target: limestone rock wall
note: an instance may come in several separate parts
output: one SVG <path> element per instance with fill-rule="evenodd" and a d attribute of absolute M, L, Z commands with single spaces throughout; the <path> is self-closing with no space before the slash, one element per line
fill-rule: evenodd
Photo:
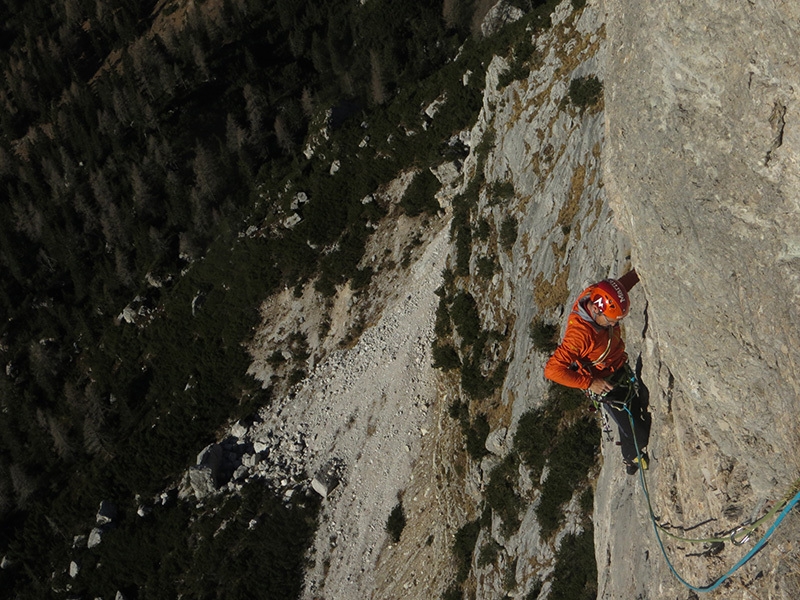
<path fill-rule="evenodd" d="M 798 410 L 800 406 L 800 176 L 800 3 L 759 0 L 739 1 L 694 0 L 644 3 L 637 0 L 606 0 L 608 57 L 605 81 L 605 120 L 604 174 L 610 203 L 630 241 L 646 304 L 641 333 L 628 342 L 641 353 L 643 382 L 649 387 L 653 418 L 651 490 L 661 520 L 686 527 L 706 523 L 692 532 L 702 536 L 729 530 L 760 510 L 766 500 L 779 500 L 800 474 Z M 649 526 L 635 497 L 619 492 L 606 472 L 598 485 L 596 520 L 602 525 L 596 541 L 602 598 L 694 598 L 669 572 L 649 530 L 633 543 L 631 526 Z M 795 510 L 769 545 L 713 598 L 798 598 L 797 518 Z M 709 584 L 744 553 L 728 544 L 716 557 L 691 557 L 707 548 L 671 545 L 677 569 L 696 585 Z"/>
<path fill-rule="evenodd" d="M 604 13 L 597 3 L 576 11 L 569 0 L 560 2 L 552 18 L 553 26 L 533 39 L 541 60 L 534 64 L 529 77 L 497 89 L 498 76 L 508 67 L 503 57 L 496 57 L 488 69 L 484 95 L 484 107 L 471 134 L 473 152 L 464 164 L 465 178 L 474 177 L 479 161 L 484 160 L 485 187 L 478 203 L 475 220 L 485 219 L 499 230 L 504 219 L 512 217 L 518 222 L 518 237 L 509 252 L 500 248 L 496 237 L 473 240 L 471 274 L 476 272 L 479 259 L 496 254 L 500 268 L 490 281 L 474 276 L 469 290 L 479 303 L 483 328 L 507 332 L 510 342 L 505 357 L 509 362 L 501 403 L 493 417 L 489 446 L 496 455 L 508 453 L 521 415 L 545 402 L 549 385 L 542 375 L 547 356 L 535 348 L 529 331 L 533 319 L 561 324 L 575 294 L 595 280 L 622 274 L 630 268 L 630 246 L 611 209 L 605 191 L 603 176 L 604 113 L 602 101 L 581 111 L 569 99 L 569 85 L 574 78 L 593 76 L 603 79 L 607 60 Z M 535 510 L 539 497 L 530 499 L 518 532 L 508 539 L 501 534 L 498 519 L 480 533 L 473 562 L 477 598 L 528 597 L 537 580 L 544 582 L 540 596 L 548 595 L 557 551 L 565 535 L 581 530 L 577 497 L 565 508 L 566 523 L 553 540 L 542 540 Z M 467 477 L 467 491 L 479 506 L 492 468 L 500 461 L 497 455 L 485 458 Z M 480 547 L 493 540 L 502 547 L 501 557 L 494 565 L 479 564 Z M 495 184 L 512 184 L 514 196 L 499 202 L 491 193 Z M 620 452 L 612 444 L 607 449 L 611 471 L 621 471 Z M 514 569 L 514 589 L 508 590 L 508 569 Z M 523 482 L 527 473 L 524 468 L 520 486 L 529 494 L 532 484 Z M 478 150 L 492 139 L 487 156 Z M 639 333 L 642 319 L 639 315 L 632 328 Z"/>

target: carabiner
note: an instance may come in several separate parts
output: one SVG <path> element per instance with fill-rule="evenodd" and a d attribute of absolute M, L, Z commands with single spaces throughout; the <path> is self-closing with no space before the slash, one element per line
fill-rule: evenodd
<path fill-rule="evenodd" d="M 752 534 L 752 528 L 742 540 L 737 542 L 736 535 L 748 527 L 749 523 L 747 523 L 734 530 L 730 537 L 731 542 L 735 546 L 740 546 L 748 541 Z"/>

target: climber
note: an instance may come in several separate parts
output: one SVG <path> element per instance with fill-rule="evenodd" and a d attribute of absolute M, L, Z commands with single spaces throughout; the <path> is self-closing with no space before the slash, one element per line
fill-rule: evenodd
<path fill-rule="evenodd" d="M 633 372 L 626 362 L 628 358 L 622 338 L 619 323 L 629 313 L 630 303 L 628 292 L 640 280 L 634 269 L 617 279 L 606 279 L 590 286 L 581 293 L 572 308 L 563 339 L 546 364 L 544 374 L 546 378 L 565 386 L 584 390 L 588 397 L 602 404 L 618 426 L 621 449 L 627 473 L 634 475 L 640 466 L 636 448 L 637 443 L 641 453 L 641 467 L 646 470 L 648 459 L 645 449 L 649 433 L 648 423 Z M 621 406 L 627 401 L 632 417 Z"/>

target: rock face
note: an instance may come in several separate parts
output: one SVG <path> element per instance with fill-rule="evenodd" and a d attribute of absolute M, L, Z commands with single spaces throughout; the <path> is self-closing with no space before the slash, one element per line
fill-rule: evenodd
<path fill-rule="evenodd" d="M 482 327 L 500 330 L 511 323 L 510 361 L 501 399 L 510 414 L 504 439 L 512 440 L 520 415 L 543 404 L 549 386 L 542 374 L 547 356 L 535 349 L 530 333 L 531 322 L 538 318 L 560 324 L 573 295 L 595 280 L 623 273 L 630 268 L 630 245 L 624 233 L 617 226 L 605 192 L 603 174 L 604 115 L 601 103 L 581 110 L 569 102 L 569 85 L 574 78 L 593 76 L 604 78 L 607 58 L 603 14 L 595 5 L 576 12 L 569 1 L 560 3 L 552 17 L 552 28 L 533 41 L 543 59 L 528 77 L 497 91 L 498 76 L 507 65 L 498 57 L 488 69 L 483 110 L 472 133 L 472 148 L 476 148 L 487 135 L 495 134 L 494 146 L 484 165 L 487 183 L 510 182 L 515 190 L 514 198 L 500 206 L 487 194 L 478 202 L 477 215 L 499 225 L 508 214 L 519 222 L 519 236 L 509 254 L 499 253 L 501 272 L 487 287 L 476 277 L 469 290 L 482 308 Z M 502 546 L 504 558 L 497 565 L 475 566 L 478 598 L 501 598 L 508 590 L 509 569 L 513 569 L 514 595 L 524 597 L 552 575 L 556 549 L 565 535 L 580 532 L 576 497 L 565 507 L 566 523 L 553 542 L 542 541 L 534 499 L 521 516 L 519 532 L 507 539 L 500 533 L 499 520 L 494 518 L 490 533 L 484 530 L 475 547 L 496 543 Z M 484 458 L 483 480 L 469 486 L 473 499 L 480 504 L 487 474 L 495 464 Z M 504 450 L 494 442 L 502 427 L 488 437 L 486 448 L 505 455 L 510 449 L 508 442 Z M 490 244 L 473 243 L 473 261 L 492 252 Z M 618 449 L 610 445 L 610 469 L 619 468 Z M 520 488 L 532 487 L 521 468 Z M 475 155 L 466 160 L 465 171 L 469 174 Z M 550 590 L 546 582 L 542 594 Z"/>
<path fill-rule="evenodd" d="M 528 79 L 496 91 L 497 76 L 506 63 L 497 57 L 487 75 L 484 110 L 472 135 L 473 149 L 490 129 L 497 134 L 485 167 L 487 182 L 511 181 L 517 196 L 501 209 L 482 199 L 478 207 L 481 217 L 498 221 L 506 210 L 519 221 L 520 236 L 509 259 L 500 255 L 501 272 L 488 287 L 477 284 L 470 290 L 483 308 L 481 318 L 487 328 L 513 322 L 511 357 L 502 400 L 511 410 L 508 434 L 513 436 L 518 418 L 544 395 L 543 357 L 533 350 L 527 328 L 535 316 L 562 323 L 566 303 L 589 282 L 636 267 L 643 282 L 632 292 L 633 312 L 624 325 L 631 363 L 640 367 L 652 414 L 650 493 L 659 522 L 692 531 L 684 537 L 723 537 L 782 498 L 800 475 L 797 426 L 800 313 L 800 190 L 798 114 L 800 4 L 673 2 L 645 8 L 632 0 L 589 2 L 573 19 L 569 2 L 561 3 L 553 16 L 555 43 L 546 35 L 536 43 L 545 58 Z M 639 480 L 624 474 L 614 442 L 603 441 L 604 465 L 596 485 L 594 520 L 599 599 L 696 598 L 696 593 L 673 576 L 659 548 Z M 721 598 L 800 598 L 798 563 L 800 521 L 795 510 L 774 534 L 770 544 L 715 593 Z M 667 554 L 681 576 L 697 588 L 712 584 L 753 547 L 753 540 L 740 547 L 666 542 Z M 527 512 L 518 536 L 500 541 L 507 555 L 516 557 L 517 594 L 524 594 L 534 576 L 547 577 L 553 549 L 541 543 L 532 510 Z M 570 79 L 594 74 L 604 83 L 605 105 L 579 114 L 563 108 Z M 495 570 L 478 570 L 478 599 L 503 595 Z M 474 244 L 473 258 L 490 250 Z"/>
<path fill-rule="evenodd" d="M 480 307 L 482 329 L 508 332 L 508 369 L 500 400 L 503 414 L 486 440 L 485 448 L 493 454 L 469 465 L 464 488 L 476 508 L 482 505 L 489 472 L 509 453 L 520 415 L 543 404 L 549 386 L 542 375 L 546 356 L 535 349 L 529 327 L 535 318 L 560 323 L 570 296 L 597 279 L 622 273 L 630 267 L 630 245 L 618 226 L 605 194 L 602 172 L 604 121 L 602 102 L 582 110 L 570 103 L 569 90 L 573 78 L 595 75 L 602 79 L 607 58 L 603 14 L 595 5 L 576 12 L 569 0 L 556 7 L 551 28 L 531 38 L 539 57 L 527 77 L 498 88 L 498 83 L 509 66 L 504 58 L 495 56 L 486 73 L 483 109 L 469 136 L 471 152 L 464 163 L 464 188 L 472 178 L 486 177 L 472 217 L 473 225 L 485 220 L 499 232 L 505 219 L 513 218 L 518 225 L 518 235 L 512 247 L 504 250 L 491 236 L 484 240 L 472 238 L 469 291 Z M 553 572 L 555 551 L 565 535 L 581 531 L 577 497 L 566 504 L 566 524 L 552 541 L 542 541 L 528 471 L 522 467 L 518 484 L 530 501 L 522 513 L 520 530 L 509 537 L 503 535 L 500 518 L 494 515 L 491 526 L 481 529 L 473 558 L 474 598 L 536 597 L 537 583 L 547 581 Z M 393 552 L 386 552 L 384 580 L 372 598 L 428 598 L 441 596 L 442 589 L 434 590 L 422 584 L 433 565 L 414 558 L 425 555 L 424 536 L 419 546 L 404 538 Z M 496 256 L 499 267 L 490 280 L 476 276 L 479 259 Z M 491 189 L 509 183 L 514 195 L 498 202 Z M 497 561 L 482 561 L 483 547 L 497 548 Z M 612 445 L 613 467 L 619 468 L 619 451 Z M 417 526 L 420 510 L 409 519 L 409 528 Z M 444 571 L 453 570 L 450 560 L 436 565 Z M 452 531 L 444 551 L 452 553 Z M 549 591 L 549 581 L 542 589 L 543 598 Z M 429 530 L 440 535 L 432 521 Z M 482 157 L 481 147 L 492 148 Z"/>
<path fill-rule="evenodd" d="M 800 137 L 800 4 L 789 2 L 718 2 L 710 0 L 642 4 L 632 0 L 606 1 L 609 57 L 605 79 L 606 124 L 605 177 L 609 199 L 631 244 L 647 305 L 641 339 L 632 340 L 642 353 L 642 380 L 649 386 L 653 416 L 651 491 L 662 521 L 689 527 L 713 518 L 713 525 L 694 533 L 729 530 L 748 518 L 766 500 L 779 500 L 798 477 L 800 430 L 797 423 L 800 355 Z M 624 539 L 625 528 L 607 530 L 597 546 L 602 598 L 688 598 L 691 593 L 671 576 L 652 539 L 636 547 Z M 797 516 L 783 525 L 769 551 L 742 570 L 720 597 L 797 598 L 797 543 Z M 717 561 L 675 555 L 676 567 L 695 585 L 708 585 L 743 553 L 728 546 Z M 627 520 L 633 509 L 623 498 L 615 497 L 609 480 L 598 487 L 598 522 Z M 626 569 L 613 569 L 625 559 Z M 755 582 L 760 571 L 766 581 Z"/>

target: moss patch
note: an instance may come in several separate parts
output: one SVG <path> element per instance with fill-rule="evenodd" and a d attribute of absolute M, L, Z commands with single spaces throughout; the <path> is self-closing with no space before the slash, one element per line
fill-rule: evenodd
<path fill-rule="evenodd" d="M 571 226 L 577 215 L 581 206 L 581 199 L 584 190 L 586 174 L 586 167 L 583 165 L 578 165 L 573 172 L 570 185 L 567 202 L 561 207 L 557 220 L 557 224 L 561 226 Z"/>
<path fill-rule="evenodd" d="M 534 280 L 534 300 L 542 311 L 560 307 L 566 304 L 569 298 L 569 289 L 567 283 L 569 275 L 570 267 L 568 264 L 562 271 L 557 274 L 552 282 L 547 280 L 542 272 L 538 273 Z"/>

